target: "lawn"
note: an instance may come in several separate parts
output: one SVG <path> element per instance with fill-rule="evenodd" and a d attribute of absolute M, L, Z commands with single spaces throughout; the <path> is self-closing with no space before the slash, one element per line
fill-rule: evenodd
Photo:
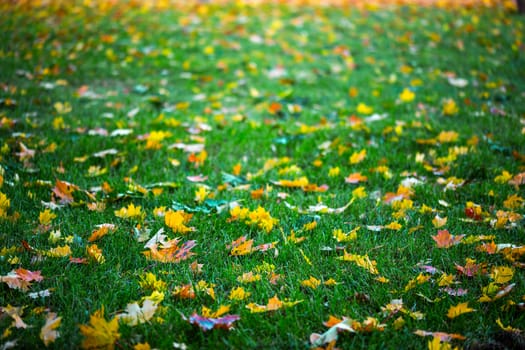
<path fill-rule="evenodd" d="M 397 349 L 521 349 L 525 347 L 525 51 L 525 17 L 516 14 L 511 1 L 463 1 L 463 6 L 439 0 L 435 6 L 402 5 L 403 1 L 354 2 L 347 6 L 279 3 L 172 4 L 168 1 L 55 1 L 0 1 L 0 251 L 0 348 L 113 349 L 290 348 Z"/>

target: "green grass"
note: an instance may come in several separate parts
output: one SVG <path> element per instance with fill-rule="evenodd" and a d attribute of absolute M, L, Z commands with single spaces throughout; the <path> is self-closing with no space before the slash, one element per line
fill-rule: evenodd
<path fill-rule="evenodd" d="M 502 249 L 492 255 L 477 249 L 482 243 L 524 245 L 524 188 L 495 180 L 504 170 L 514 176 L 525 171 L 525 59 L 523 53 L 524 18 L 498 8 L 451 9 L 392 7 L 371 11 L 322 7 L 208 5 L 168 11 L 146 11 L 122 3 L 111 9 L 71 5 L 29 9 L 3 4 L 0 19 L 0 121 L 2 184 L 0 190 L 9 201 L 0 220 L 0 307 L 1 344 L 15 341 L 18 348 L 44 348 L 39 332 L 49 311 L 61 316 L 60 335 L 48 348 L 78 348 L 86 338 L 79 330 L 101 306 L 108 321 L 154 291 L 138 284 L 148 271 L 165 282 L 164 295 L 153 318 L 135 327 L 119 322 L 120 337 L 113 346 L 126 350 L 147 342 L 152 348 L 170 349 L 175 341 L 192 348 L 310 348 L 310 334 L 326 332 L 329 315 L 361 322 L 373 316 L 385 329 L 339 333 L 338 347 L 356 349 L 426 349 L 429 339 L 413 334 L 417 330 L 463 334 L 466 340 L 453 340 L 451 345 L 474 349 L 493 345 L 516 350 L 525 344 L 523 334 L 502 330 L 495 320 L 524 331 L 525 278 L 523 253 L 511 261 Z M 175 233 L 152 210 L 180 203 L 190 208 L 200 207 L 194 198 L 199 185 L 186 180 L 188 175 L 208 176 L 204 183 L 216 201 L 237 202 L 246 209 L 265 208 L 279 223 L 269 232 L 230 217 L 228 211 L 196 212 L 187 224 L 196 230 L 185 234 Z M 138 224 L 152 236 L 162 227 L 169 239 L 196 240 L 195 255 L 176 264 L 146 259 L 144 244 L 133 236 Z M 205 332 L 183 320 L 206 305 L 214 311 L 221 305 L 230 305 L 229 313 L 241 316 L 232 330 L 216 329 Z M 52 211 L 56 216 L 46 228 L 38 222 L 46 203 L 61 200 L 51 192 L 58 179 L 78 186 L 73 202 Z M 383 200 L 409 176 L 421 182 L 413 187 L 412 206 L 396 218 L 394 205 Z M 516 284 L 510 293 L 492 302 L 480 302 L 485 287 L 496 281 L 489 273 L 500 267 L 513 268 L 512 279 L 497 284 L 497 288 Z M 233 257 L 226 246 L 244 234 L 256 244 L 276 242 L 276 249 Z M 321 202 L 332 208 L 344 207 L 359 185 L 367 192 L 340 214 L 302 213 L 289 209 L 284 202 L 303 209 Z M 32 283 L 28 291 L 8 287 L 6 275 L 17 268 L 40 272 L 44 280 Z M 171 295 L 180 285 L 212 282 L 216 299 L 197 289 L 195 299 L 181 299 Z M 325 193 L 277 186 L 274 181 L 306 176 L 312 184 L 329 186 Z M 208 158 L 200 166 L 188 161 L 189 154 L 169 145 L 204 143 Z M 266 304 L 273 296 L 299 304 L 264 313 L 250 313 L 248 303 Z M 281 277 L 274 285 L 263 270 L 261 280 L 243 285 L 237 280 L 244 273 L 258 271 L 269 263 Z M 442 229 L 465 236 L 459 244 L 440 249 L 432 238 Z M 338 259 L 346 252 L 375 260 L 378 274 L 374 274 L 355 263 Z M 456 275 L 450 287 L 469 290 L 465 296 L 450 296 L 438 284 L 442 273 Z M 455 265 L 465 266 L 467 258 L 486 265 L 486 272 L 469 277 L 460 274 Z M 143 219 L 118 218 L 114 212 L 131 204 L 142 207 Z M 468 201 L 483 207 L 483 221 L 469 221 L 464 211 Z M 87 240 L 101 223 L 116 224 L 116 230 L 93 242 Z M 171 133 L 154 148 L 147 149 L 145 137 L 154 130 Z M 519 215 L 515 222 L 497 228 L 494 221 L 499 210 Z M 476 311 L 448 319 L 448 309 L 464 301 Z M 231 174 L 237 163 L 245 186 L 225 185 L 224 173 Z M 347 232 L 359 227 L 355 241 L 337 242 L 332 233 L 335 228 Z M 7 306 L 24 307 L 21 316 L 28 328 L 16 328 Z M 402 299 L 405 310 L 389 316 L 381 311 L 394 299 Z M 301 284 L 312 276 L 322 282 L 334 279 L 337 285 L 308 288 Z M 86 251 L 92 243 L 100 247 L 106 262 L 98 264 Z M 45 252 L 64 244 L 71 248 L 71 256 L 51 257 Z M 268 159 L 289 157 L 290 161 L 258 174 Z M 237 286 L 252 294 L 244 300 L 230 301 L 229 294 Z M 359 171 L 369 179 L 357 185 L 345 183 L 345 177 Z M 380 121 L 358 111 L 360 102 L 372 107 Z M 456 103 L 458 112 L 446 116 L 443 107 L 448 98 Z M 413 102 L 398 101 L 405 87 L 416 93 Z M 400 230 L 370 230 L 373 225 L 386 225 L 398 221 Z M 410 289 L 406 285 L 421 273 L 430 279 Z M 153 190 L 162 181 L 177 184 L 154 196 Z M 351 155 L 366 148 L 362 162 L 350 164 Z M 461 88 L 450 83 L 448 77 L 464 78 L 469 84 Z M 458 133 L 450 143 L 438 137 L 444 130 Z M 27 293 L 50 290 L 51 296 L 32 299 Z M 436 214 L 449 220 L 439 229 L 432 222 Z M 464 184 L 447 190 L 445 183 L 456 177 Z M 305 240 L 297 244 L 285 239 L 293 231 Z M 302 169 L 298 174 L 278 173 L 290 165 Z M 430 265 L 441 271 L 432 275 L 421 270 L 420 265 Z M 25 160 L 20 155 L 23 145 L 36 153 Z M 131 129 L 130 135 L 109 136 L 116 129 Z M 106 206 L 102 211 L 87 210 L 92 201 Z M 251 190 L 266 189 L 261 199 L 252 199 Z M 92 189 L 106 183 L 114 190 L 108 193 Z M 117 149 L 117 153 L 96 158 L 98 151 Z M 283 109 L 275 114 L 268 110 L 272 103 L 279 103 Z M 445 159 L 453 147 L 464 147 L 456 156 Z M 83 85 L 96 97 L 78 96 Z M 376 171 L 377 166 L 388 166 L 391 177 Z M 103 175 L 89 176 L 90 166 L 104 171 Z M 317 220 L 317 227 L 307 232 L 302 225 Z M 519 196 L 515 206 L 504 203 L 512 195 Z M 73 264 L 68 258 L 86 258 L 86 264 Z M 56 107 L 56 102 L 70 104 L 70 112 Z M 483 235 L 494 237 L 485 241 L 466 241 Z M 49 233 L 59 231 L 62 237 L 53 242 Z M 339 176 L 329 176 L 329 169 L 339 167 Z M 419 320 L 409 316 L 416 310 L 425 316 Z M 421 213 L 423 205 L 434 209 L 433 213 Z M 204 264 L 197 274 L 190 264 Z M 150 190 L 133 190 L 133 182 Z M 393 323 L 401 317 L 405 324 Z"/>

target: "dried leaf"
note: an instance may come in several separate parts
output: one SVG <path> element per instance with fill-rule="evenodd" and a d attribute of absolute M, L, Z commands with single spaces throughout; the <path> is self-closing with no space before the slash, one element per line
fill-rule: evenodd
<path fill-rule="evenodd" d="M 57 317 L 57 313 L 49 312 L 46 317 L 46 321 L 40 332 L 40 338 L 44 343 L 46 347 L 50 344 L 54 342 L 59 336 L 59 332 L 56 330 L 60 325 L 62 317 Z"/>
<path fill-rule="evenodd" d="M 327 331 L 322 334 L 312 333 L 310 336 L 310 341 L 312 346 L 319 347 L 336 341 L 339 333 L 344 331 L 354 333 L 356 332 L 352 327 L 353 320 L 349 319 L 344 319 L 331 326 Z M 335 319 L 330 316 L 330 320 L 326 324 L 332 324 Z"/>
<path fill-rule="evenodd" d="M 143 303 L 141 308 L 138 303 L 132 303 L 127 305 L 125 313 L 117 314 L 115 317 L 120 320 L 124 323 L 129 326 L 135 326 L 147 322 L 151 320 L 158 307 L 159 306 L 150 299 L 146 299 Z"/>

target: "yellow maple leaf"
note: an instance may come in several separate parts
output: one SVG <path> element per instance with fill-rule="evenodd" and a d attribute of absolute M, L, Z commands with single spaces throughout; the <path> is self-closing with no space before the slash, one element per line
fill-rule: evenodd
<path fill-rule="evenodd" d="M 437 137 L 437 141 L 440 143 L 449 143 L 457 141 L 459 135 L 457 132 L 453 131 L 441 131 Z"/>
<path fill-rule="evenodd" d="M 366 149 L 362 149 L 362 150 L 358 152 L 354 152 L 350 157 L 349 160 L 350 164 L 357 164 L 363 161 L 366 157 L 367 153 Z"/>
<path fill-rule="evenodd" d="M 205 306 L 202 306 L 202 311 L 201 313 L 203 317 L 210 318 L 218 318 L 223 315 L 230 311 L 230 306 L 228 305 L 220 305 L 218 309 L 214 312 L 209 308 Z"/>
<path fill-rule="evenodd" d="M 440 337 L 438 336 L 434 336 L 433 339 L 428 341 L 428 349 L 431 350 L 451 350 L 452 348 L 450 343 L 446 342 L 442 342 Z"/>
<path fill-rule="evenodd" d="M 182 211 L 178 211 L 168 210 L 165 214 L 165 224 L 169 227 L 176 233 L 185 233 L 196 230 L 194 228 L 185 226 L 189 221 L 192 217 L 192 214 L 189 214 Z"/>
<path fill-rule="evenodd" d="M 494 178 L 494 182 L 501 184 L 505 184 L 506 183 L 513 178 L 513 176 L 512 174 L 505 170 L 503 170 L 502 173 Z"/>
<path fill-rule="evenodd" d="M 316 278 L 312 276 L 309 277 L 311 278 L 302 281 L 301 284 L 301 286 L 307 287 L 312 289 L 316 289 L 321 283 L 321 281 Z"/>
<path fill-rule="evenodd" d="M 200 186 L 199 185 L 198 190 L 195 191 L 195 196 L 194 200 L 198 203 L 201 203 L 209 196 L 210 192 L 205 186 Z"/>
<path fill-rule="evenodd" d="M 133 350 L 150 350 L 151 348 L 149 344 L 149 343 L 145 342 L 147 343 L 139 343 L 135 345 L 134 344 Z"/>
<path fill-rule="evenodd" d="M 373 108 L 363 103 L 359 103 L 356 109 L 356 110 L 358 114 L 367 115 L 371 114 L 373 112 Z"/>
<path fill-rule="evenodd" d="M 278 220 L 272 217 L 268 211 L 264 208 L 260 206 L 253 211 L 248 214 L 248 219 L 245 224 L 251 225 L 255 225 L 269 233 L 278 222 Z"/>
<path fill-rule="evenodd" d="M 452 319 L 461 315 L 465 313 L 469 313 L 477 310 L 471 308 L 468 306 L 468 302 L 463 302 L 465 303 L 459 303 L 458 305 L 450 307 L 447 314 L 447 317 Z"/>
<path fill-rule="evenodd" d="M 42 225 L 49 225 L 53 219 L 57 218 L 56 214 L 55 214 L 48 209 L 43 210 L 45 211 L 39 213 L 39 223 Z"/>
<path fill-rule="evenodd" d="M 144 214 L 141 209 L 141 206 L 136 206 L 132 203 L 130 203 L 127 208 L 125 207 L 121 208 L 121 209 L 114 212 L 115 216 L 127 219 L 137 219 L 139 220 L 143 218 Z"/>
<path fill-rule="evenodd" d="M 377 265 L 376 261 L 372 260 L 367 256 L 369 255 L 360 255 L 348 253 L 345 250 L 344 255 L 344 256 L 337 258 L 340 260 L 346 261 L 350 261 L 354 262 L 359 266 L 367 270 L 371 273 L 373 274 L 377 274 L 379 273 L 376 266 Z"/>
<path fill-rule="evenodd" d="M 449 98 L 444 101 L 443 106 L 442 112 L 444 115 L 451 116 L 456 114 L 459 112 L 459 108 L 457 106 L 456 102 L 452 99 Z"/>
<path fill-rule="evenodd" d="M 72 253 L 71 249 L 69 245 L 63 245 L 65 246 L 60 246 L 49 249 L 45 254 L 46 255 L 50 257 L 63 257 L 71 255 Z"/>
<path fill-rule="evenodd" d="M 454 281 L 455 280 L 455 276 L 456 275 L 443 273 L 440 277 L 438 281 L 438 286 L 442 287 L 451 285 Z"/>
<path fill-rule="evenodd" d="M 516 194 L 513 194 L 508 196 L 506 200 L 502 203 L 505 208 L 512 209 L 517 209 L 523 206 L 523 205 L 525 201 L 523 198 Z"/>
<path fill-rule="evenodd" d="M 23 313 L 23 311 L 25 307 L 16 307 L 9 304 L 6 306 L 0 306 L 0 312 L 4 313 L 12 318 L 14 322 L 13 323 L 16 328 L 21 328 L 25 329 L 27 328 L 27 324 L 23 321 L 21 317 Z"/>
<path fill-rule="evenodd" d="M 400 101 L 403 102 L 412 102 L 415 98 L 415 93 L 410 90 L 411 89 L 405 88 L 401 93 L 399 96 Z"/>
<path fill-rule="evenodd" d="M 246 306 L 250 311 L 252 313 L 258 313 L 278 310 L 284 307 L 290 307 L 302 302 L 302 300 L 294 301 L 280 301 L 276 294 L 275 296 L 269 299 L 267 305 L 260 305 L 255 303 L 251 303 Z"/>
<path fill-rule="evenodd" d="M 166 290 L 167 286 L 165 282 L 159 279 L 157 279 L 156 275 L 150 272 L 148 272 L 140 276 L 139 284 L 141 288 L 154 291 L 154 290 L 161 291 Z"/>
<path fill-rule="evenodd" d="M 433 224 L 435 228 L 441 228 L 442 226 L 446 225 L 447 221 L 447 217 L 442 218 L 438 215 L 436 215 L 432 220 L 432 224 Z"/>
<path fill-rule="evenodd" d="M 497 266 L 492 269 L 492 274 L 491 272 L 490 276 L 494 281 L 494 283 L 500 284 L 504 284 L 511 280 L 513 277 L 514 271 L 512 268 L 504 266 Z"/>
<path fill-rule="evenodd" d="M 352 197 L 355 198 L 365 198 L 367 195 L 365 188 L 366 187 L 360 186 L 358 187 L 352 191 Z"/>
<path fill-rule="evenodd" d="M 253 239 L 252 239 L 245 241 L 241 242 L 237 245 L 233 246 L 230 253 L 233 256 L 239 256 L 246 255 L 252 253 L 253 243 Z"/>
<path fill-rule="evenodd" d="M 339 229 L 334 229 L 332 233 L 333 237 L 338 241 L 336 242 L 346 242 L 351 241 L 357 239 L 357 233 L 360 229 L 359 225 L 351 231 L 347 233 L 343 232 L 343 230 Z"/>
<path fill-rule="evenodd" d="M 108 322 L 104 317 L 104 306 L 101 309 L 96 311 L 90 318 L 88 325 L 80 325 L 79 327 L 81 332 L 85 338 L 80 346 L 84 349 L 104 349 L 113 350 L 115 343 L 120 337 L 120 333 L 118 333 L 119 324 L 118 322 L 118 318 L 115 317 Z"/>
<path fill-rule="evenodd" d="M 231 300 L 235 300 L 240 301 L 245 299 L 249 297 L 251 294 L 250 292 L 246 292 L 243 287 L 236 287 L 238 288 L 234 288 L 230 293 L 229 298 Z"/>
<path fill-rule="evenodd" d="M 237 277 L 237 281 L 241 283 L 252 283 L 261 280 L 261 275 L 257 273 L 258 274 L 254 274 L 252 271 L 244 273 L 242 275 Z"/>
<path fill-rule="evenodd" d="M 403 226 L 396 221 L 394 221 L 389 224 L 384 226 L 384 228 L 394 230 L 400 230 L 402 227 Z"/>

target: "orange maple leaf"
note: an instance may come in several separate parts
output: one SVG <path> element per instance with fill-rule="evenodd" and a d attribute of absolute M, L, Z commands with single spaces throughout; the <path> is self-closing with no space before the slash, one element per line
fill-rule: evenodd
<path fill-rule="evenodd" d="M 97 225 L 98 228 L 92 232 L 91 236 L 88 239 L 89 242 L 92 242 L 104 236 L 110 232 L 115 231 L 117 227 L 113 224 L 104 223 L 106 224 Z"/>
<path fill-rule="evenodd" d="M 185 285 L 179 286 L 175 288 L 175 291 L 171 294 L 175 297 L 177 297 L 181 299 L 194 299 L 196 296 L 195 291 L 192 284 L 187 284 Z"/>
<path fill-rule="evenodd" d="M 42 281 L 44 277 L 42 276 L 41 275 L 41 271 L 34 271 L 34 272 L 21 268 L 19 268 L 15 270 L 16 274 L 23 280 L 29 282 L 34 281 L 38 281 L 36 282 Z"/>
<path fill-rule="evenodd" d="M 467 258 L 465 266 L 461 266 L 457 264 L 454 265 L 456 269 L 459 273 L 468 277 L 472 277 L 478 274 L 482 274 L 486 272 L 486 264 L 484 263 L 476 264 L 476 261 L 472 259 Z"/>
<path fill-rule="evenodd" d="M 351 174 L 345 178 L 345 183 L 356 184 L 360 182 L 365 182 L 368 180 L 367 176 L 362 175 L 360 172 L 358 172 Z"/>
<path fill-rule="evenodd" d="M 490 255 L 494 254 L 498 252 L 498 248 L 496 244 L 493 241 L 489 243 L 484 243 L 480 245 L 476 248 L 477 251 L 484 252 Z"/>
<path fill-rule="evenodd" d="M 458 236 L 451 235 L 449 231 L 445 229 L 446 230 L 438 230 L 438 231 L 437 235 L 433 236 L 432 237 L 436 243 L 438 248 L 448 248 L 454 245 L 455 245 L 459 244 L 465 235 L 456 235 Z"/>
<path fill-rule="evenodd" d="M 149 250 L 142 253 L 149 259 L 156 260 L 162 262 L 178 263 L 183 260 L 185 260 L 195 254 L 191 250 L 196 244 L 195 240 L 188 241 L 179 246 L 178 244 L 180 240 L 176 238 L 171 240 L 162 242 L 160 248 L 160 250 L 157 243 L 148 246 Z"/>
<path fill-rule="evenodd" d="M 518 187 L 521 185 L 525 184 L 525 172 L 515 175 L 510 181 L 509 179 L 508 184 Z"/>

